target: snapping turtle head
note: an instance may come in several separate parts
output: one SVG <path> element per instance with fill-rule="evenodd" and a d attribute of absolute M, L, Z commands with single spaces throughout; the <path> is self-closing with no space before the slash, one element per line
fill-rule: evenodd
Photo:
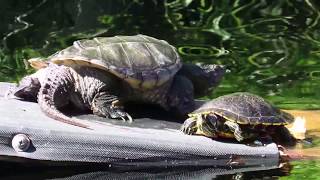
<path fill-rule="evenodd" d="M 38 70 L 36 73 L 23 77 L 25 78 L 22 78 L 15 90 L 14 95 L 15 96 L 22 99 L 27 101 L 31 101 L 36 102 L 38 93 L 41 86 L 41 81 L 44 77 L 44 72 L 46 68 Z"/>
<path fill-rule="evenodd" d="M 26 76 L 20 81 L 14 94 L 16 97 L 29 101 L 34 101 L 34 103 L 37 99 L 37 95 L 41 86 L 39 81 L 38 78 L 35 78 L 30 76 Z"/>
<path fill-rule="evenodd" d="M 185 118 L 187 114 L 193 111 L 195 107 L 194 96 L 194 90 L 192 82 L 186 78 L 182 76 L 176 76 L 173 85 L 169 94 L 168 93 L 169 100 L 168 98 L 169 102 L 170 109 L 177 113 L 176 116 L 180 118 L 181 117 Z"/>

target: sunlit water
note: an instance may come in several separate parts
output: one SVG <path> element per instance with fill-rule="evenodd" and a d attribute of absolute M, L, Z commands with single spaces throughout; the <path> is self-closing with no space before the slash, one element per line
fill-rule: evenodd
<path fill-rule="evenodd" d="M 99 36 L 146 34 L 160 39 L 164 39 L 176 46 L 185 62 L 215 63 L 225 65 L 228 71 L 220 87 L 205 98 L 213 98 L 221 95 L 239 91 L 248 91 L 260 95 L 269 100 L 282 109 L 290 109 L 292 114 L 305 117 L 307 121 L 307 137 L 312 138 L 312 146 L 301 145 L 295 148 L 306 155 L 319 158 L 320 115 L 319 111 L 320 107 L 320 48 L 320 30 L 319 23 L 320 17 L 319 2 L 310 0 L 264 1 L 253 0 L 249 1 L 236 1 L 185 0 L 147 1 L 137 0 L 133 1 L 125 0 L 120 1 L 86 0 L 62 1 L 40 0 L 32 1 L 0 1 L 0 16 L 2 20 L 0 27 L 0 33 L 2 40 L 2 45 L 0 51 L 0 81 L 16 81 L 31 70 L 25 68 L 24 60 L 33 57 L 50 55 L 56 51 L 71 45 L 74 40 Z M 295 162 L 290 176 L 282 178 L 298 178 L 304 176 L 308 177 L 308 172 L 319 168 L 319 161 L 309 160 Z"/>

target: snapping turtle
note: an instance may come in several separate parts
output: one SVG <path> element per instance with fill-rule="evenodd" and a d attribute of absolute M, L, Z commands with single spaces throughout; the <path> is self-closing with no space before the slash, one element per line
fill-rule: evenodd
<path fill-rule="evenodd" d="M 242 92 L 238 93 L 234 93 L 216 98 L 203 104 L 193 112 L 189 114 L 189 118 L 184 123 L 181 128 L 182 131 L 187 134 L 200 134 L 209 137 L 215 138 L 219 137 L 226 138 L 234 138 L 238 141 L 242 141 L 246 139 L 255 138 L 265 135 L 271 135 L 276 132 L 290 132 L 284 129 L 286 124 L 292 123 L 294 119 L 291 115 L 276 108 L 259 96 L 250 93 Z M 288 135 L 289 140 L 292 136 Z"/>
<path fill-rule="evenodd" d="M 175 48 L 163 40 L 160 40 L 144 35 L 130 36 L 101 37 L 90 40 L 83 40 L 75 41 L 73 45 L 56 53 L 44 60 L 38 58 L 29 60 L 31 66 L 39 70 L 35 73 L 25 77 L 21 80 L 15 94 L 18 97 L 29 100 L 38 101 L 41 108 L 47 115 L 57 120 L 70 124 L 83 127 L 87 126 L 73 120 L 59 111 L 63 107 L 70 104 L 82 110 L 92 110 L 94 114 L 115 119 L 132 120 L 131 116 L 123 110 L 122 104 L 127 101 L 144 102 L 153 104 L 157 104 L 168 110 L 172 110 L 182 115 L 192 111 L 194 107 L 194 88 L 193 84 L 200 84 L 207 81 L 206 89 L 216 86 L 219 82 L 224 72 L 223 67 L 216 65 L 201 66 L 191 65 L 182 65 L 180 58 Z M 206 92 L 197 87 L 195 89 L 198 94 Z M 187 78 L 193 75 L 200 77 L 198 82 L 197 78 L 191 79 Z M 177 73 L 181 68 L 181 72 Z"/>

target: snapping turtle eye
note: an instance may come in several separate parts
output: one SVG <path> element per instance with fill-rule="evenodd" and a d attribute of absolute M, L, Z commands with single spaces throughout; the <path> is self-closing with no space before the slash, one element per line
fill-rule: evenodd
<path fill-rule="evenodd" d="M 25 76 L 19 83 L 19 84 L 16 89 L 14 94 L 16 97 L 24 99 L 24 100 L 33 101 L 35 102 L 37 98 L 37 95 L 41 86 L 39 80 L 36 78 L 34 78 L 29 76 Z"/>

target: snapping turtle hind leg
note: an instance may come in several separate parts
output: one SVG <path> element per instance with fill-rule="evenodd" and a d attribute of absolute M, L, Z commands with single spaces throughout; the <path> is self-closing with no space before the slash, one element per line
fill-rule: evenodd
<path fill-rule="evenodd" d="M 109 94 L 105 92 L 101 92 L 96 94 L 93 100 L 91 110 L 92 108 L 93 114 L 100 116 L 107 117 L 108 117 L 112 119 L 121 119 L 124 121 L 132 122 L 133 120 L 131 116 L 126 112 L 124 111 L 122 105 L 121 107 L 120 102 L 117 96 Z"/>

